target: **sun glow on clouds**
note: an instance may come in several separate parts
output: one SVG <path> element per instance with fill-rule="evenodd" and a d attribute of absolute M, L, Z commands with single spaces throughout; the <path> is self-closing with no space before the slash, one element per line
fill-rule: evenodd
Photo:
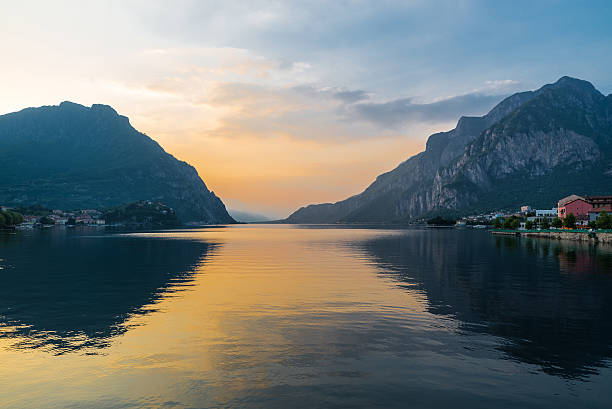
<path fill-rule="evenodd" d="M 100 102 L 112 105 L 122 114 L 128 116 L 135 127 L 157 140 L 168 152 L 194 165 L 207 184 L 231 207 L 243 207 L 277 217 L 287 216 L 294 209 L 313 202 L 337 201 L 360 191 L 373 181 L 376 175 L 391 168 L 423 148 L 424 141 L 408 135 L 423 135 L 439 129 L 440 123 L 424 125 L 420 123 L 406 124 L 399 129 L 385 129 L 366 116 L 360 118 L 351 113 L 355 104 L 369 100 L 369 95 L 360 90 L 318 86 L 316 70 L 311 64 L 301 61 L 290 62 L 268 59 L 244 49 L 207 47 L 203 48 L 175 47 L 142 50 L 126 58 L 129 69 L 120 74 L 97 69 L 89 79 L 69 80 L 56 72 L 46 72 L 45 81 L 52 75 L 61 78 L 62 90 L 46 87 L 47 95 L 37 104 L 55 104 L 66 98 L 87 105 Z M 58 100 L 50 99 L 49 95 L 60 96 Z"/>
<path fill-rule="evenodd" d="M 158 141 L 171 153 L 195 166 L 207 184 L 231 207 L 244 207 L 282 218 L 295 208 L 316 201 L 335 201 L 356 193 L 372 181 L 378 173 L 388 170 L 423 147 L 423 140 L 402 137 L 400 133 L 383 129 L 367 122 L 354 123 L 345 113 L 348 105 L 368 98 L 363 92 L 340 88 L 315 86 L 317 82 L 313 67 L 305 62 L 285 62 L 267 59 L 242 49 L 226 48 L 161 48 L 141 51 L 133 57 L 132 66 L 152 66 L 151 70 L 142 69 L 123 80 L 108 79 L 99 81 L 97 94 L 103 94 L 119 112 L 130 117 L 132 124 Z"/>

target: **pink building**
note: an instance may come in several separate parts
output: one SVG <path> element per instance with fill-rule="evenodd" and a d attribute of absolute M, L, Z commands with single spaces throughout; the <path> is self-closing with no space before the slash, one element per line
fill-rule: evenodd
<path fill-rule="evenodd" d="M 583 197 L 575 195 L 572 195 L 562 199 L 558 203 L 558 218 L 563 219 L 572 212 L 578 221 L 589 220 L 589 213 L 593 208 L 592 204 L 590 203 Z"/>

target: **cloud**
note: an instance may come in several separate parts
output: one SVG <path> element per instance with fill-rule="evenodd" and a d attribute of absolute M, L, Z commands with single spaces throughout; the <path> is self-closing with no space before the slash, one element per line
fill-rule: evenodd
<path fill-rule="evenodd" d="M 423 102 L 426 97 L 414 96 L 390 99 L 374 90 L 354 88 L 327 83 L 317 77 L 318 66 L 305 61 L 268 58 L 253 51 L 235 47 L 176 46 L 146 48 L 133 55 L 133 63 L 139 66 L 153 67 L 146 77 L 133 77 L 126 84 L 126 95 L 155 98 L 156 106 L 165 101 L 165 105 L 189 113 L 193 118 L 181 114 L 181 127 L 193 135 L 200 134 L 234 139 L 245 136 L 261 138 L 280 137 L 317 142 L 340 143 L 350 140 L 377 139 L 391 136 L 421 138 L 442 127 L 447 127 L 463 115 L 483 115 L 511 89 L 517 87 L 518 82 L 513 80 L 494 80 L 483 82 L 468 93 L 440 99 L 432 99 L 432 94 L 426 94 L 430 101 Z M 151 112 L 143 114 L 150 121 L 157 113 Z M 171 129 L 170 124 L 163 128 Z"/>
<path fill-rule="evenodd" d="M 368 92 L 361 90 L 355 90 L 339 87 L 323 87 L 310 84 L 305 84 L 292 87 L 294 91 L 310 98 L 327 99 L 334 99 L 346 104 L 358 102 L 369 98 Z"/>
<path fill-rule="evenodd" d="M 231 137 L 235 135 L 248 135 L 264 138 L 283 136 L 292 139 L 333 142 L 342 140 L 374 137 L 376 132 L 367 126 L 357 129 L 344 122 L 338 114 L 338 108 L 345 103 L 335 96 L 340 93 L 342 98 L 350 98 L 337 89 L 327 89 L 314 86 L 305 86 L 287 87 L 228 82 L 216 84 L 208 98 L 203 102 L 218 109 L 225 109 L 228 113 L 221 119 L 221 125 L 212 132 L 220 137 Z"/>
<path fill-rule="evenodd" d="M 216 115 L 215 126 L 206 130 L 208 135 L 229 138 L 247 135 L 260 138 L 280 137 L 331 143 L 340 143 L 348 140 L 375 139 L 392 135 L 403 136 L 410 134 L 418 138 L 424 137 L 434 128 L 446 127 L 464 115 L 483 115 L 502 99 L 505 95 L 476 92 L 422 103 L 416 96 L 379 102 L 372 100 L 374 94 L 365 90 L 340 87 L 326 87 L 313 84 L 304 84 L 292 86 L 265 81 L 257 83 L 249 82 L 219 81 L 206 70 L 193 69 L 180 75 L 163 79 L 149 84 L 148 89 L 170 93 L 194 106 L 207 107 L 207 113 Z"/>
<path fill-rule="evenodd" d="M 384 128 L 398 128 L 412 122 L 439 123 L 457 120 L 460 116 L 473 115 L 482 115 L 489 111 L 492 107 L 503 99 L 504 95 L 490 95 L 477 93 L 460 95 L 430 103 L 417 103 L 414 98 L 402 98 L 380 103 L 357 103 L 346 107 L 346 113 L 349 118 L 370 122 Z"/>
<path fill-rule="evenodd" d="M 416 139 L 426 136 L 432 131 L 456 122 L 463 115 L 483 115 L 505 97 L 501 94 L 470 93 L 422 103 L 415 97 L 403 98 L 379 102 L 371 101 L 372 94 L 364 90 L 304 85 L 285 87 L 228 82 L 217 83 L 209 94 L 198 102 L 226 113 L 211 134 L 226 138 L 247 134 L 253 137 L 266 138 L 281 136 L 298 140 L 306 140 L 330 143 L 340 143 L 350 140 L 375 139 L 384 137 L 413 135 Z"/>
<path fill-rule="evenodd" d="M 508 79 L 504 79 L 506 80 L 489 80 L 485 81 L 486 88 L 489 89 L 499 90 L 500 89 L 507 89 L 511 87 L 513 88 L 517 87 L 520 83 L 519 81 Z"/>
<path fill-rule="evenodd" d="M 345 103 L 353 103 L 364 100 L 369 98 L 368 93 L 362 90 L 344 90 L 342 91 L 338 91 L 334 93 L 334 97 L 340 100 Z"/>

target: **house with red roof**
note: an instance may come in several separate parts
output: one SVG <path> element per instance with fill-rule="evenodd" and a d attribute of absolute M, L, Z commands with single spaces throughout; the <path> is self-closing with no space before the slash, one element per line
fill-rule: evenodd
<path fill-rule="evenodd" d="M 593 205 L 584 197 L 576 195 L 571 195 L 560 200 L 557 207 L 558 218 L 563 219 L 571 213 L 575 216 L 578 224 L 588 224 L 589 218 L 589 212 L 593 210 Z"/>

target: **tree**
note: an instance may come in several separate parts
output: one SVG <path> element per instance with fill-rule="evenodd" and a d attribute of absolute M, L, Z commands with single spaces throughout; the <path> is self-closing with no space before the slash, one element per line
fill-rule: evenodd
<path fill-rule="evenodd" d="M 66 223 L 66 225 L 76 225 L 76 219 L 73 217 L 69 217 Z"/>
<path fill-rule="evenodd" d="M 503 226 L 502 219 L 500 217 L 496 217 L 494 221 L 494 227 L 497 229 L 501 229 Z"/>
<path fill-rule="evenodd" d="M 44 225 L 51 225 L 55 224 L 54 220 L 47 216 L 44 216 L 39 219 L 39 222 Z"/>
<path fill-rule="evenodd" d="M 569 213 L 565 218 L 563 221 L 563 226 L 567 228 L 573 229 L 576 228 L 576 218 L 574 214 L 573 213 Z"/>
<path fill-rule="evenodd" d="M 22 214 L 15 212 L 10 212 L 13 213 L 13 218 L 14 224 L 19 224 L 23 223 L 23 218 Z"/>
<path fill-rule="evenodd" d="M 51 214 L 51 210 L 39 204 L 33 204 L 35 205 L 25 206 L 20 206 L 20 207 L 16 209 L 19 213 L 24 214 L 39 216 L 43 216 Z"/>
<path fill-rule="evenodd" d="M 525 228 L 528 230 L 532 230 L 534 228 L 534 224 L 533 222 L 528 220 L 525 224 Z"/>
<path fill-rule="evenodd" d="M 596 229 L 597 227 L 597 222 L 592 220 L 590 221 L 589 221 L 588 225 L 590 229 Z"/>
<path fill-rule="evenodd" d="M 563 225 L 562 219 L 556 218 L 552 220 L 552 227 L 557 228 L 561 228 Z"/>
<path fill-rule="evenodd" d="M 509 229 L 517 229 L 520 225 L 520 220 L 515 216 L 511 216 L 511 217 L 505 220 L 503 226 L 504 228 Z"/>
<path fill-rule="evenodd" d="M 0 227 L 10 227 L 14 226 L 23 222 L 23 218 L 21 214 L 10 210 L 4 211 L 0 210 Z"/>
<path fill-rule="evenodd" d="M 4 218 L 4 225 L 7 226 L 11 226 L 14 224 L 13 221 L 13 217 L 11 212 L 9 211 L 2 211 Z"/>
<path fill-rule="evenodd" d="M 429 225 L 442 226 L 453 226 L 456 224 L 456 220 L 452 219 L 447 219 L 440 217 L 442 216 L 437 216 L 437 217 L 427 220 L 427 224 Z"/>
<path fill-rule="evenodd" d="M 608 214 L 604 209 L 599 215 L 596 220 L 596 227 L 599 229 L 612 229 L 612 215 Z"/>
<path fill-rule="evenodd" d="M 541 228 L 546 230 L 550 228 L 550 223 L 548 219 L 549 218 L 544 217 L 541 224 Z"/>

